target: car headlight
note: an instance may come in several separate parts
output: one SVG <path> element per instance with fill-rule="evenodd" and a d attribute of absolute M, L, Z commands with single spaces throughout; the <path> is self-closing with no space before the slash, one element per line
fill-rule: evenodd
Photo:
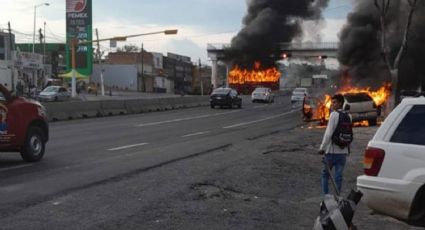
<path fill-rule="evenodd" d="M 38 112 L 39 116 L 46 118 L 47 118 L 47 110 L 44 106 L 40 104 L 41 105 L 37 105 Z"/>

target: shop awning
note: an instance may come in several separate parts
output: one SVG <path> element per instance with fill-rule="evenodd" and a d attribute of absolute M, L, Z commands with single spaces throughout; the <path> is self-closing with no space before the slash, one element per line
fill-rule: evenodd
<path fill-rule="evenodd" d="M 77 79 L 88 79 L 89 76 L 81 74 L 77 71 L 75 70 L 73 70 L 67 73 L 57 75 L 61 78 L 69 79 L 72 78 L 72 71 L 75 71 L 76 73 L 75 75 Z"/>

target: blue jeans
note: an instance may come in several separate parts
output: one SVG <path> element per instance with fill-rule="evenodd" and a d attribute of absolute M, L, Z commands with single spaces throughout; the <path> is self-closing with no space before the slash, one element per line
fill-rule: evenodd
<path fill-rule="evenodd" d="M 335 174 L 334 178 L 335 180 L 336 185 L 339 192 L 341 191 L 343 176 L 343 172 L 346 161 L 346 154 L 325 154 L 325 159 L 328 163 L 329 166 L 331 170 L 334 168 Z M 322 193 L 325 194 L 329 194 L 329 174 L 327 170 L 325 165 L 323 165 L 323 167 L 321 175 L 321 179 Z"/>

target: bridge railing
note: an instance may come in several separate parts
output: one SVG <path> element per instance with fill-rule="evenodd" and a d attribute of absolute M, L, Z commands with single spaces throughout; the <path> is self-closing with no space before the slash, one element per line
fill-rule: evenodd
<path fill-rule="evenodd" d="M 319 43 L 310 42 L 296 43 L 288 42 L 286 43 L 280 43 L 280 49 L 283 50 L 316 50 L 331 49 L 333 50 L 338 49 L 339 42 L 317 42 Z"/>
<path fill-rule="evenodd" d="M 207 50 L 223 50 L 231 47 L 231 44 L 229 43 L 208 43 L 207 46 Z"/>
<path fill-rule="evenodd" d="M 306 42 L 298 43 L 288 42 L 286 43 L 280 43 L 279 45 L 281 50 L 334 50 L 338 49 L 339 42 Z M 211 43 L 207 44 L 207 50 L 212 51 L 219 50 L 223 50 L 231 47 L 230 43 Z"/>

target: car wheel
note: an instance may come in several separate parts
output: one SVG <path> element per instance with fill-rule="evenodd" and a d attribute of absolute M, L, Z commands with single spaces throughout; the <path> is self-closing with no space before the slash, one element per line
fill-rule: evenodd
<path fill-rule="evenodd" d="M 54 99 L 54 101 L 58 101 L 58 98 L 57 95 Z"/>
<path fill-rule="evenodd" d="M 377 118 L 373 118 L 375 119 L 370 119 L 368 120 L 369 126 L 376 126 L 377 124 Z"/>
<path fill-rule="evenodd" d="M 32 126 L 28 130 L 27 136 L 24 143 L 21 153 L 21 157 L 26 161 L 29 162 L 33 162 L 40 161 L 42 158 L 44 154 L 45 150 L 45 140 L 42 129 L 41 128 Z"/>
<path fill-rule="evenodd" d="M 238 108 L 241 109 L 242 107 L 242 103 L 240 103 L 239 105 L 238 103 Z"/>
<path fill-rule="evenodd" d="M 215 106 L 212 104 L 210 104 L 210 106 L 213 110 Z"/>

